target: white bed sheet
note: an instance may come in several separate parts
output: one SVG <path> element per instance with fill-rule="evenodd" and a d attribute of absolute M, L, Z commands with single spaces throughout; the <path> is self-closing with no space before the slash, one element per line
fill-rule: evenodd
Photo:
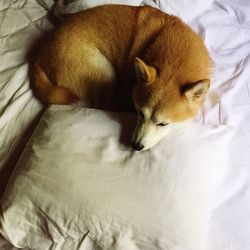
<path fill-rule="evenodd" d="M 192 26 L 202 34 L 215 64 L 213 86 L 200 119 L 205 123 L 225 124 L 234 128 L 234 136 L 230 146 L 230 155 L 229 164 L 221 167 L 217 182 L 220 184 L 214 202 L 213 215 L 211 219 L 208 241 L 208 250 L 250 250 L 250 79 L 250 1 L 243 1 L 224 0 L 222 1 L 216 1 L 210 11 L 193 22 Z"/>
<path fill-rule="evenodd" d="M 190 25 L 203 36 L 215 64 L 213 84 L 204 108 L 197 119 L 204 123 L 223 124 L 234 127 L 234 137 L 230 146 L 230 164 L 221 166 L 220 173 L 216 181 L 219 185 L 214 205 L 208 238 L 208 250 L 250 250 L 250 244 L 250 124 L 250 82 L 249 78 L 250 70 L 250 2 L 246 0 L 216 0 L 209 11 L 194 20 Z M 46 15 L 47 11 L 34 1 L 23 1 L 1 1 L 0 10 L 8 9 L 7 13 L 2 11 L 0 18 L 1 27 L 0 32 L 1 37 L 0 46 L 1 59 L 0 64 L 0 89 L 1 93 L 0 100 L 0 181 L 4 184 L 6 166 L 13 165 L 20 150 L 17 150 L 20 140 L 34 118 L 43 109 L 33 97 L 29 89 L 27 74 L 27 65 L 25 61 L 25 49 L 32 39 L 37 36 L 43 30 L 51 26 L 46 19 L 40 19 Z M 43 1 L 47 7 L 51 6 L 52 1 Z M 12 15 L 20 15 L 15 20 Z M 13 24 L 5 24 L 11 20 Z M 19 11 L 25 7 L 26 11 Z M 10 161 L 14 154 L 14 161 Z"/>
<path fill-rule="evenodd" d="M 27 53 L 32 45 L 33 41 L 38 38 L 43 31 L 52 27 L 49 21 L 45 16 L 47 13 L 46 9 L 40 5 L 35 1 L 24 1 L 26 0 L 14 1 L 4 0 L 0 2 L 0 195 L 1 197 L 6 182 L 15 163 L 32 131 L 42 107 L 38 101 L 33 96 L 29 87 L 28 74 Z"/>
<path fill-rule="evenodd" d="M 17 250 L 19 249 L 13 246 L 4 238 L 0 235 L 0 249 L 3 250 Z M 24 248 L 21 249 L 25 250 L 29 250 L 30 249 Z"/>

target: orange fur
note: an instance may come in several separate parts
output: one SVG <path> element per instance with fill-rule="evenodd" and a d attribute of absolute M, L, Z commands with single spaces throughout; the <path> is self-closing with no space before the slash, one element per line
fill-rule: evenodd
<path fill-rule="evenodd" d="M 76 95 L 72 94 L 70 90 L 60 86 L 52 85 L 46 74 L 43 71 L 37 64 L 34 68 L 34 80 L 35 78 L 34 85 L 34 92 L 37 97 L 42 101 L 50 104 L 51 103 L 55 103 L 63 105 L 72 104 L 80 100 Z"/>
<path fill-rule="evenodd" d="M 40 50 L 35 62 L 34 83 L 33 88 L 38 98 L 46 103 L 69 104 L 76 100 L 76 96 L 92 107 L 108 107 L 113 108 L 111 104 L 107 102 L 114 100 L 114 96 L 118 99 L 124 99 L 132 104 L 132 94 L 134 90 L 134 102 L 138 104 L 147 103 L 153 106 L 165 107 L 164 112 L 173 117 L 169 112 L 175 112 L 178 121 L 193 115 L 197 112 L 196 106 L 201 106 L 202 100 L 199 105 L 191 104 L 180 90 L 183 85 L 197 82 L 203 79 L 210 79 L 211 69 L 211 61 L 201 38 L 178 18 L 164 13 L 152 7 L 136 7 L 121 5 L 105 5 L 74 14 L 68 16 L 58 29 L 51 34 Z M 134 63 L 137 56 L 146 64 L 142 67 L 150 66 L 155 75 L 152 77 L 151 84 L 135 84 L 142 81 L 136 75 Z M 177 108 L 180 100 L 185 107 Z M 170 108 L 171 104 L 176 106 L 175 110 Z M 148 95 L 149 90 L 153 93 Z"/>

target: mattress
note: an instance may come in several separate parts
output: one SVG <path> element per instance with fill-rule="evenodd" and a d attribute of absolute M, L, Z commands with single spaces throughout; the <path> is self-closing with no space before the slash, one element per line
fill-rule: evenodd
<path fill-rule="evenodd" d="M 214 63 L 214 72 L 213 83 L 204 107 L 196 118 L 197 122 L 214 126 L 222 125 L 232 129 L 233 137 L 228 146 L 229 158 L 227 164 L 222 163 L 217 171 L 215 181 L 217 189 L 212 204 L 212 215 L 210 220 L 207 244 L 207 250 L 245 250 L 250 249 L 250 218 L 249 214 L 250 206 L 250 159 L 249 155 L 250 149 L 250 82 L 248 78 L 250 67 L 250 18 L 248 14 L 250 10 L 250 2 L 245 0 L 234 1 L 225 0 L 221 1 L 216 0 L 209 9 L 191 20 L 187 18 L 188 24 L 203 37 Z M 0 114 L 0 171 L 0 190 L 2 194 L 14 167 L 24 147 L 29 139 L 43 112 L 44 108 L 33 96 L 29 88 L 27 54 L 33 41 L 39 38 L 41 33 L 53 27 L 51 19 L 54 15 L 51 10 L 54 1 L 26 1 L 4 1 L 0 3 L 1 13 L 1 48 L 0 77 L 1 81 Z M 166 5 L 164 1 L 155 1 L 154 5 L 165 11 Z M 3 249 L 13 249 L 10 245 L 2 239 L 0 239 Z M 61 7 L 57 5 L 59 12 Z M 69 8 L 74 10 L 75 6 Z"/>

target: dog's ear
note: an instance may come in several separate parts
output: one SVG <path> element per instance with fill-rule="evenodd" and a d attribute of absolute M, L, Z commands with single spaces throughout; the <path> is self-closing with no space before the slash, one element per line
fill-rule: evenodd
<path fill-rule="evenodd" d="M 205 97 L 210 85 L 210 80 L 206 79 L 204 79 L 197 82 L 189 84 L 184 85 L 181 87 L 181 91 L 187 99 L 188 101 L 193 102 L 198 102 L 200 103 L 204 101 Z"/>
<path fill-rule="evenodd" d="M 136 75 L 138 79 L 139 83 L 140 82 L 150 83 L 154 81 L 156 76 L 156 69 L 153 67 L 148 65 L 139 58 L 137 56 L 135 59 L 135 67 Z"/>

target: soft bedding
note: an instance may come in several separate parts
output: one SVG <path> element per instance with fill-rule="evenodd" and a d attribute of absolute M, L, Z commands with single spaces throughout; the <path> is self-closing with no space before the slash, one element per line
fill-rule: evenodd
<path fill-rule="evenodd" d="M 142 5 L 150 5 L 154 7 L 158 8 L 168 13 L 181 17 L 184 22 L 189 22 L 193 19 L 200 14 L 205 12 L 212 4 L 213 0 L 114 0 L 75 0 L 67 2 L 68 1 L 58 0 L 54 8 L 54 14 L 59 17 L 66 13 L 72 13 L 88 8 L 104 4 L 125 4 L 137 6 Z"/>
<path fill-rule="evenodd" d="M 209 227 L 206 250 L 250 250 L 250 218 L 249 214 L 250 186 L 250 176 L 249 172 L 250 162 L 249 152 L 250 148 L 250 88 L 249 81 L 250 63 L 249 59 L 250 55 L 250 21 L 249 17 L 250 5 L 248 0 L 225 0 L 221 1 L 216 0 L 208 11 L 204 12 L 208 5 L 201 11 L 192 11 L 187 13 L 200 13 L 198 17 L 191 16 L 188 23 L 202 35 L 209 50 L 214 63 L 214 77 L 212 86 L 204 108 L 197 118 L 198 123 L 211 124 L 216 127 L 223 125 L 232 128 L 233 138 L 228 144 L 228 163 L 220 162 L 213 180 L 216 190 L 216 195 L 211 199 L 212 209 L 205 212 L 207 217 L 212 212 Z M 52 8 L 54 1 L 50 0 L 32 1 L 18 0 L 20 1 L 0 1 L 0 8 L 0 51 L 1 55 L 0 66 L 0 171 L 0 189 L 2 193 L 18 158 L 38 121 L 42 107 L 33 97 L 29 88 L 27 73 L 27 62 L 26 53 L 32 43 L 43 31 L 51 28 L 51 16 L 60 15 L 61 11 L 68 7 L 74 1 L 57 1 L 57 8 Z M 162 10 L 166 10 L 166 1 L 147 1 L 147 3 L 160 7 Z M 8 243 L 3 243 L 0 238 L 0 246 L 4 245 L 4 249 L 12 249 Z M 8 202 L 6 194 L 12 189 L 11 181 L 5 193 L 5 202 Z M 221 133 L 215 134 L 215 139 L 221 139 Z M 10 199 L 19 199 L 11 194 Z M 80 4 L 85 1 L 76 1 Z M 201 217 L 204 223 L 206 218 Z M 62 249 L 59 244 L 57 249 Z M 179 1 L 171 1 L 175 4 Z M 61 5 L 66 2 L 67 6 Z M 128 234 L 129 239 L 132 234 Z"/>
<path fill-rule="evenodd" d="M 0 232 L 14 244 L 19 247 L 28 247 L 38 249 L 100 249 L 104 250 L 117 249 L 135 249 L 152 250 L 167 249 L 176 250 L 180 249 L 197 250 L 205 249 L 208 226 L 208 220 L 211 214 L 210 201 L 214 185 L 213 180 L 215 172 L 219 162 L 223 163 L 228 143 L 228 132 L 226 127 L 211 128 L 191 123 L 175 129 L 163 142 L 152 150 L 139 153 L 130 149 L 126 144 L 129 140 L 136 121 L 135 116 L 130 114 L 120 114 L 81 108 L 52 106 L 44 114 L 32 138 L 28 143 L 18 163 L 2 199 L 3 216 L 0 220 Z"/>
<path fill-rule="evenodd" d="M 17 159 L 32 131 L 42 109 L 41 105 L 33 96 L 30 90 L 28 76 L 28 72 L 27 55 L 33 42 L 39 37 L 42 32 L 52 27 L 48 18 L 44 18 L 48 13 L 45 8 L 34 1 L 5 1 L 0 1 L 0 81 L 0 195 L 1 195 Z"/>

